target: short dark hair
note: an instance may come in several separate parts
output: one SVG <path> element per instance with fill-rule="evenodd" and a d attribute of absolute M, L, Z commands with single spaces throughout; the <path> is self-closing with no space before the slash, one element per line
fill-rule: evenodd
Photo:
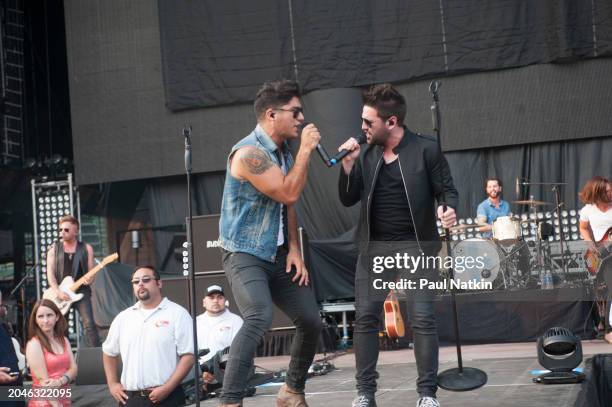
<path fill-rule="evenodd" d="M 74 216 L 70 215 L 64 215 L 66 216 L 62 216 L 58 221 L 58 225 L 60 225 L 65 222 L 68 222 L 72 224 L 77 226 L 78 229 L 79 225 L 79 221 Z"/>
<path fill-rule="evenodd" d="M 268 108 L 278 108 L 288 103 L 293 97 L 301 97 L 301 94 L 299 86 L 296 81 L 284 79 L 282 80 L 265 82 L 259 90 L 256 95 L 254 103 L 254 111 L 257 119 L 260 119 Z"/>
<path fill-rule="evenodd" d="M 376 109 L 378 115 L 381 119 L 386 120 L 392 116 L 396 116 L 399 125 L 403 125 L 406 114 L 406 104 L 405 99 L 390 83 L 385 83 L 383 84 L 375 85 L 363 92 L 362 96 L 363 104 Z"/>
<path fill-rule="evenodd" d="M 160 275 L 159 273 L 153 266 L 149 265 L 143 265 L 141 266 L 137 266 L 132 274 L 132 278 L 137 271 L 141 269 L 148 269 L 153 271 L 154 278 L 157 280 L 160 280 Z"/>
<path fill-rule="evenodd" d="M 502 181 L 499 178 L 495 177 L 490 177 L 486 178 L 483 184 L 483 185 L 485 192 L 489 181 L 496 181 L 500 187 L 503 187 Z"/>

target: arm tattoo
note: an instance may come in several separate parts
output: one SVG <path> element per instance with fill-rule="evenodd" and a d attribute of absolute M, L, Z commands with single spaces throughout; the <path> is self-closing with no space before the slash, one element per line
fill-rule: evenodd
<path fill-rule="evenodd" d="M 246 166 L 251 173 L 258 175 L 263 173 L 269 169 L 273 164 L 265 152 L 262 151 L 257 148 L 251 148 L 242 155 L 241 159 L 242 163 Z"/>

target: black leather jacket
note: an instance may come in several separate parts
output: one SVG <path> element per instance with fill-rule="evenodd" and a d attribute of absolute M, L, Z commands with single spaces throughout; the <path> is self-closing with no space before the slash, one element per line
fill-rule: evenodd
<path fill-rule="evenodd" d="M 439 251 L 441 245 L 436 223 L 436 201 L 441 204 L 443 191 L 447 206 L 458 208 L 458 193 L 454 186 L 449 166 L 444 156 L 440 154 L 437 141 L 432 137 L 413 133 L 405 127 L 404 136 L 394 151 L 398 156 L 400 167 L 408 202 L 415 228 L 417 242 L 422 253 L 429 254 Z M 360 220 L 357 230 L 357 239 L 359 243 L 368 243 L 370 236 L 370 204 L 378 173 L 383 157 L 383 150 L 381 146 L 365 145 L 350 174 L 345 176 L 344 170 L 340 169 L 339 190 L 340 201 L 346 206 L 351 206 L 361 200 Z"/>

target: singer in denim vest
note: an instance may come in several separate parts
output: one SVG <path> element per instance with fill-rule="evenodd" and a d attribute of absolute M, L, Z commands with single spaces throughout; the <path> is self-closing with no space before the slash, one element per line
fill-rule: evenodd
<path fill-rule="evenodd" d="M 315 298 L 298 244 L 297 219 L 294 206 L 304 188 L 309 160 L 320 139 L 319 132 L 313 124 L 305 126 L 299 89 L 295 81 L 266 82 L 255 97 L 254 108 L 258 124 L 252 132 L 233 147 L 228 158 L 220 221 L 220 238 L 223 266 L 231 287 L 235 300 L 244 320 L 244 324 L 233 340 L 225 372 L 221 400 L 224 406 L 240 406 L 257 347 L 271 326 L 274 303 L 290 317 L 296 327 L 287 377 L 277 396 L 277 406 L 306 406 L 304 390 L 308 369 L 314 357 L 321 323 Z M 294 161 L 289 151 L 286 140 L 298 138 L 301 132 L 300 148 Z"/>

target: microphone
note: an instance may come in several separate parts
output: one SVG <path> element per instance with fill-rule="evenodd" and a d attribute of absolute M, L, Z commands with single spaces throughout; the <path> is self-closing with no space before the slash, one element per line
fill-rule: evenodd
<path fill-rule="evenodd" d="M 345 149 L 343 149 L 333 157 L 329 160 L 331 165 L 329 166 L 332 166 L 340 162 L 344 157 L 350 153 L 350 151 Z M 367 142 L 367 138 L 363 132 L 356 137 L 355 138 L 359 145 L 363 144 Z"/>
<path fill-rule="evenodd" d="M 330 159 L 328 154 L 325 149 L 321 144 L 317 144 L 316 149 L 319 155 L 324 163 L 327 167 L 331 167 Z M 300 132 L 300 134 L 307 125 L 311 123 L 305 121 L 299 125 L 298 124 L 298 128 Z"/>

